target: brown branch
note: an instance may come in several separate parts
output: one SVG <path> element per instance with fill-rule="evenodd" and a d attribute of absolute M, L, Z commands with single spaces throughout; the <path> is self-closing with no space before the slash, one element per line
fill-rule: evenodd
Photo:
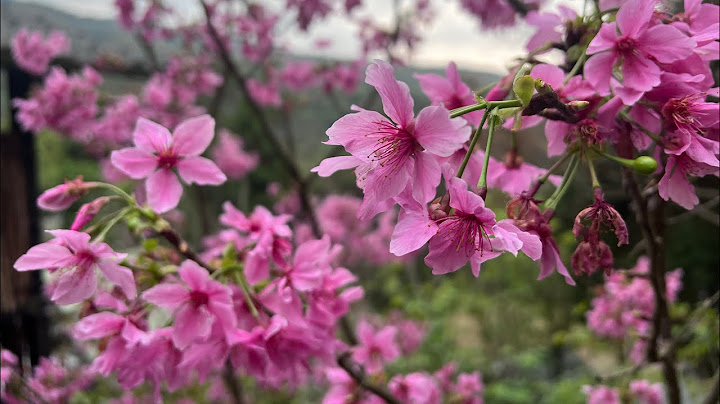
<path fill-rule="evenodd" d="M 230 393 L 232 400 L 232 404 L 245 404 L 245 402 L 242 391 L 242 385 L 235 376 L 233 367 L 229 359 L 225 361 L 225 366 L 223 372 L 223 380 L 226 387 Z"/>
<path fill-rule="evenodd" d="M 225 47 L 220 37 L 218 32 L 212 23 L 210 9 L 203 0 L 199 0 L 205 14 L 208 33 L 216 46 L 218 54 L 228 73 L 236 82 L 240 90 L 247 102 L 250 108 L 252 113 L 257 119 L 262 130 L 270 141 L 276 154 L 292 179 L 297 183 L 302 209 L 309 219 L 314 235 L 319 238 L 322 234 L 319 227 L 315 213 L 311 206 L 307 184 L 296 165 L 282 146 L 278 138 L 274 132 L 264 111 L 252 98 L 249 93 L 246 83 L 246 78 L 233 61 L 228 51 Z"/>
<path fill-rule="evenodd" d="M 186 258 L 196 262 L 199 265 L 211 273 L 215 271 L 213 268 L 208 265 L 202 260 L 199 257 L 190 247 L 188 243 L 174 230 L 169 227 L 157 233 L 162 236 L 179 252 Z"/>
<path fill-rule="evenodd" d="M 668 399 L 670 404 L 681 404 L 681 399 L 679 382 L 677 373 L 675 351 L 670 351 L 665 355 L 659 355 L 658 348 L 660 340 L 672 341 L 671 321 L 669 316 L 668 305 L 666 298 L 664 228 L 665 224 L 664 201 L 655 193 L 645 198 L 642 194 L 631 169 L 624 168 L 624 180 L 626 188 L 633 201 L 633 208 L 647 244 L 647 250 L 650 257 L 650 283 L 652 287 L 655 301 L 655 308 L 652 319 L 652 328 L 647 350 L 646 359 L 649 362 L 661 361 L 664 381 L 666 386 Z"/>
<path fill-rule="evenodd" d="M 338 365 L 347 372 L 347 373 L 358 385 L 371 392 L 382 399 L 389 404 L 402 404 L 386 387 L 375 384 L 367 378 L 363 368 L 352 360 L 350 352 L 346 351 L 341 353 L 336 357 Z"/>

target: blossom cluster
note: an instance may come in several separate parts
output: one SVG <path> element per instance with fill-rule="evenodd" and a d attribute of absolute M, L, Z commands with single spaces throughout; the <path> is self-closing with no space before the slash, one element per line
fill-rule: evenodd
<path fill-rule="evenodd" d="M 586 313 L 588 328 L 599 336 L 620 340 L 632 339 L 635 341 L 629 357 L 634 363 L 640 363 L 646 358 L 647 342 L 651 328 L 651 320 L 655 312 L 656 303 L 654 293 L 649 280 L 649 260 L 645 257 L 641 257 L 634 268 L 626 271 L 616 271 L 606 276 L 605 282 L 602 289 L 592 301 L 592 309 Z M 675 301 L 682 286 L 682 269 L 677 269 L 665 275 L 666 297 L 669 302 Z"/>

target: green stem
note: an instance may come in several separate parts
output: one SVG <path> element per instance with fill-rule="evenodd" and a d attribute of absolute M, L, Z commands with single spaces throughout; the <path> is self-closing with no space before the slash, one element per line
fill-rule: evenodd
<path fill-rule="evenodd" d="M 253 316 L 257 318 L 259 315 L 258 311 L 254 304 L 250 295 L 249 287 L 242 272 L 238 270 L 233 271 L 233 275 L 234 279 L 241 289 L 245 298 L 247 304 Z"/>
<path fill-rule="evenodd" d="M 487 103 L 480 103 L 472 105 L 460 107 L 452 110 L 450 112 L 450 117 L 453 118 L 458 117 L 471 112 L 478 110 L 485 109 L 487 105 Z"/>
<path fill-rule="evenodd" d="M 573 157 L 563 177 L 562 183 L 560 185 L 555 191 L 545 202 L 545 208 L 548 209 L 555 210 L 556 207 L 559 201 L 564 195 L 567 192 L 568 186 L 571 182 L 576 170 L 578 163 L 578 159 L 577 155 L 573 155 Z"/>
<path fill-rule="evenodd" d="M 591 157 L 586 154 L 586 159 L 588 166 L 591 178 L 592 184 L 593 189 L 601 187 L 597 177 L 596 171 L 593 164 L 592 159 Z"/>
<path fill-rule="evenodd" d="M 543 176 L 538 179 L 538 180 L 541 184 L 547 181 L 550 175 L 563 163 L 570 157 L 574 155 L 574 153 L 566 153 L 549 168 Z"/>
<path fill-rule="evenodd" d="M 631 159 L 622 158 L 617 156 L 612 155 L 601 150 L 596 148 L 593 148 L 592 150 L 602 156 L 608 159 L 616 162 L 622 165 L 627 167 L 632 168 L 635 160 Z"/>
<path fill-rule="evenodd" d="M 488 137 L 485 152 L 484 160 L 480 178 L 477 187 L 481 189 L 487 189 L 487 177 L 491 146 L 496 125 L 498 117 L 497 118 L 498 107 L 496 107 L 490 112 L 491 118 L 489 125 Z"/>
<path fill-rule="evenodd" d="M 580 68 L 583 64 L 587 56 L 587 48 L 584 48 L 582 53 L 576 62 L 571 70 L 565 78 L 563 82 L 564 86 L 566 84 L 576 75 Z"/>
<path fill-rule="evenodd" d="M 487 110 L 486 110 L 478 127 L 472 139 L 467 152 L 458 170 L 457 177 L 460 178 L 463 174 L 466 167 L 473 152 L 475 146 L 481 134 L 484 125 L 487 118 L 488 114 Z"/>
<path fill-rule="evenodd" d="M 121 210 L 115 217 L 108 221 L 108 222 L 98 235 L 94 238 L 93 242 L 102 242 L 109 231 L 116 224 L 126 216 L 133 208 L 129 207 Z"/>
<path fill-rule="evenodd" d="M 126 192 L 120 188 L 112 184 L 100 182 L 95 185 L 99 188 L 105 188 L 110 190 L 124 199 L 131 205 L 135 205 L 137 204 L 134 198 Z"/>

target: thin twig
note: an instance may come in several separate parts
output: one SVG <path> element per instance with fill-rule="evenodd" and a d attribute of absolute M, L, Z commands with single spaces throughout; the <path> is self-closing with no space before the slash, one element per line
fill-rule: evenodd
<path fill-rule="evenodd" d="M 371 392 L 382 399 L 389 404 L 402 404 L 402 402 L 393 396 L 393 394 L 386 388 L 373 383 L 367 378 L 363 368 L 352 360 L 350 352 L 346 351 L 338 355 L 336 358 L 338 365 L 345 370 L 348 374 L 358 385 Z"/>
<path fill-rule="evenodd" d="M 233 61 L 211 20 L 211 12 L 209 6 L 202 0 L 198 0 L 205 13 L 208 32 L 217 49 L 218 55 L 225 66 L 229 74 L 236 82 L 247 103 L 250 108 L 252 113 L 257 118 L 263 132 L 266 134 L 272 145 L 273 151 L 277 156 L 286 169 L 291 178 L 298 184 L 298 192 L 300 197 L 302 210 L 307 215 L 314 234 L 318 238 L 322 235 L 313 209 L 311 205 L 306 182 L 296 165 L 282 146 L 278 138 L 274 132 L 264 111 L 251 97 L 246 82 L 246 78 Z"/>
<path fill-rule="evenodd" d="M 223 374 L 223 380 L 227 389 L 230 393 L 232 400 L 233 404 L 246 404 L 242 393 L 242 387 L 234 373 L 234 370 L 231 363 L 228 358 L 225 363 Z"/>

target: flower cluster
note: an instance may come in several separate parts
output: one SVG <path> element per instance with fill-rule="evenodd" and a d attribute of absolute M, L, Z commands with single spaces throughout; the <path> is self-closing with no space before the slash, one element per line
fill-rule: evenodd
<path fill-rule="evenodd" d="M 31 32 L 24 28 L 15 34 L 12 40 L 12 51 L 13 57 L 18 65 L 25 70 L 35 75 L 41 75 L 45 73 L 51 60 L 56 56 L 69 50 L 70 46 L 70 42 L 63 32 L 57 31 L 51 32 L 45 40 L 40 32 Z"/>
<path fill-rule="evenodd" d="M 634 268 L 626 271 L 617 271 L 607 275 L 602 289 L 592 301 L 592 309 L 586 313 L 588 328 L 601 337 L 623 340 L 631 337 L 635 340 L 630 357 L 636 364 L 645 360 L 647 343 L 646 339 L 651 328 L 651 320 L 655 312 L 656 302 L 649 278 L 649 260 L 645 257 L 641 257 Z M 678 269 L 665 275 L 666 295 L 669 302 L 675 301 L 682 286 L 682 269 Z"/>

